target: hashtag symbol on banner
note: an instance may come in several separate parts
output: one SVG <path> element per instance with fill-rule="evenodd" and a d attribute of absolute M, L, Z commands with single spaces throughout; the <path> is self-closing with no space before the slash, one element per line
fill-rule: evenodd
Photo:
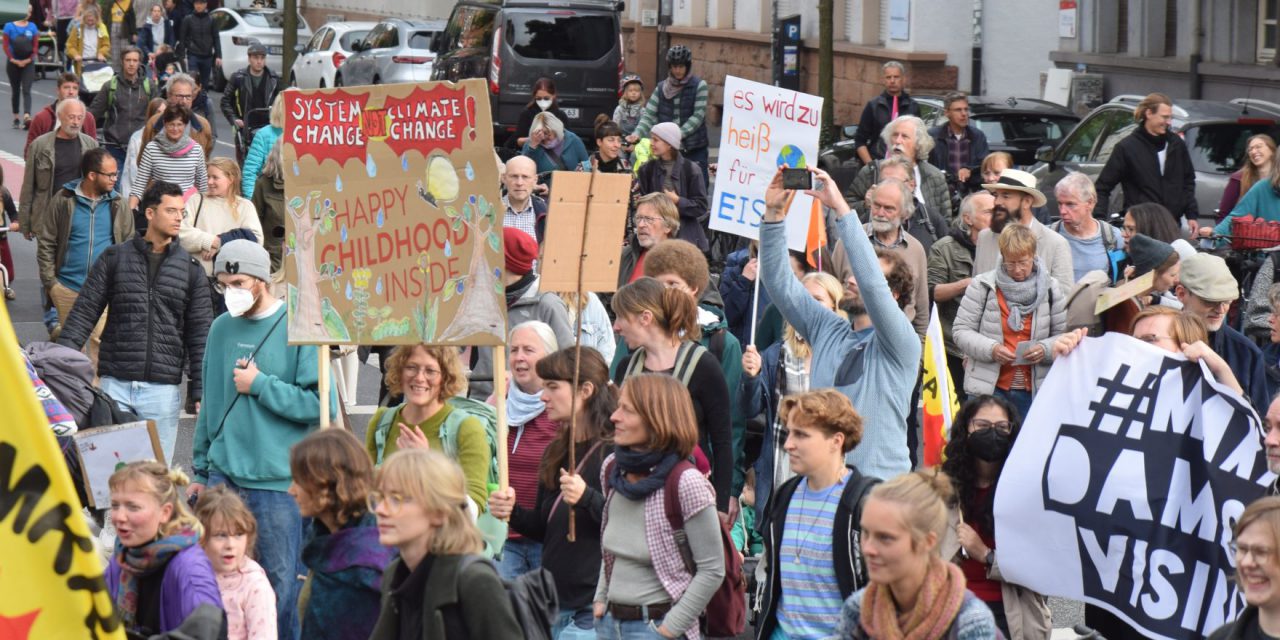
<path fill-rule="evenodd" d="M 1147 424 L 1158 393 L 1160 376 L 1149 373 L 1138 386 L 1132 387 L 1125 384 L 1130 365 L 1121 364 L 1113 378 L 1098 378 L 1097 386 L 1105 391 L 1100 399 L 1090 403 L 1089 408 L 1094 412 L 1090 427 L 1112 433 L 1123 431 L 1132 436 L 1139 434 Z M 1116 420 L 1105 420 L 1110 417 Z"/>

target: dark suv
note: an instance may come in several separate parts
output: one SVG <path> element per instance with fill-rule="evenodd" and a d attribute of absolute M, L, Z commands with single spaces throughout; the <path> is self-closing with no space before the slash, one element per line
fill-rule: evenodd
<path fill-rule="evenodd" d="M 1230 175 L 1240 167 L 1248 137 L 1268 132 L 1274 136 L 1280 117 L 1280 106 L 1255 100 L 1236 99 L 1229 102 L 1194 100 L 1174 100 L 1172 131 L 1182 136 L 1188 149 L 1196 175 L 1196 198 L 1201 218 L 1212 219 Z M 1094 109 L 1059 144 L 1042 146 L 1036 158 L 1040 161 L 1032 170 L 1055 218 L 1057 211 L 1053 187 L 1069 171 L 1080 171 L 1096 180 L 1116 144 L 1135 130 L 1134 110 L 1144 96 L 1122 95 Z M 1118 187 L 1105 209 L 1115 212 L 1122 201 Z"/>
<path fill-rule="evenodd" d="M 541 76 L 553 79 L 557 88 L 557 102 L 570 121 L 564 124 L 590 144 L 593 139 L 593 121 L 599 113 L 613 114 L 619 96 L 621 77 L 625 69 L 619 17 L 623 2 L 586 0 L 508 0 L 497 2 L 462 0 L 455 5 L 444 32 L 434 48 L 438 54 L 431 79 L 455 81 L 470 78 L 487 78 L 497 142 L 512 135 L 521 112 L 532 99 L 532 86 Z"/>

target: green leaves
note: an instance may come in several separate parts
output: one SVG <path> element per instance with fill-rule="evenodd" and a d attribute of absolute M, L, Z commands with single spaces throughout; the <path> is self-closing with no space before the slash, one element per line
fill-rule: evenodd
<path fill-rule="evenodd" d="M 496 253 L 501 254 L 500 240 L 498 234 L 492 231 L 486 232 L 486 239 L 490 249 Z"/>

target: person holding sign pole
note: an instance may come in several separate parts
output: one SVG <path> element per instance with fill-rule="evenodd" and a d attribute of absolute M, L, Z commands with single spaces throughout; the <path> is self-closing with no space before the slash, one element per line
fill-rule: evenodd
<path fill-rule="evenodd" d="M 954 494 L 951 480 L 944 472 L 923 470 L 897 477 L 874 487 L 863 506 L 860 524 L 860 540 L 871 584 L 850 596 L 845 602 L 836 638 L 857 640 L 881 640 L 893 638 L 909 638 L 913 640 L 991 640 L 1000 636 L 990 609 L 968 589 L 964 571 L 940 557 L 940 546 L 948 525 L 947 506 Z"/>
<path fill-rule="evenodd" d="M 654 126 L 650 133 L 652 158 L 640 167 L 633 188 L 635 193 L 642 195 L 661 192 L 679 209 L 681 223 L 676 237 L 690 242 L 706 253 L 709 248 L 705 226 L 709 217 L 708 200 L 704 175 L 700 167 L 683 154 L 679 127 L 673 123 L 665 122 Z"/>
<path fill-rule="evenodd" d="M 1031 229 L 1020 224 L 1010 224 L 999 234 L 999 245 L 1002 261 L 994 270 L 976 275 L 966 291 L 953 324 L 953 340 L 966 357 L 965 392 L 972 395 L 992 394 L 1009 400 L 1023 416 L 1028 413 L 1035 393 L 1041 385 L 1055 356 L 1053 349 L 1055 341 L 1066 329 L 1066 298 L 1042 259 L 1037 256 L 1037 238 Z"/>
<path fill-rule="evenodd" d="M 596 636 L 591 606 L 599 574 L 601 524 L 604 502 L 600 474 L 604 460 L 613 451 L 611 414 L 617 409 L 618 389 L 609 379 L 607 362 L 595 350 L 566 348 L 538 360 L 537 373 L 543 383 L 542 401 L 546 404 L 546 414 L 560 426 L 559 434 L 548 446 L 540 467 L 536 492 L 536 508 L 523 508 L 517 503 L 514 487 L 489 494 L 490 512 L 501 519 L 509 517 L 512 529 L 542 543 L 542 566 L 554 576 L 561 614 L 550 636 L 557 640 L 594 640 Z M 575 394 L 573 387 L 575 353 L 580 353 L 579 385 Z M 577 514 L 574 537 L 568 539 L 570 510 Z M 569 468 L 569 446 L 575 447 L 576 468 Z M 571 433 L 568 426 L 576 414 L 575 432 Z"/>
<path fill-rule="evenodd" d="M 864 474 L 884 478 L 892 477 L 910 470 L 906 429 L 908 403 L 920 364 L 922 343 L 892 293 L 868 234 L 841 195 L 834 181 L 824 170 L 809 168 L 817 188 L 805 192 L 833 210 L 837 217 L 835 230 L 842 243 L 873 328 L 869 331 L 857 331 L 848 320 L 816 300 L 794 275 L 789 262 L 785 220 L 794 192 L 783 188 L 781 167 L 765 192 L 766 211 L 760 231 L 760 278 L 781 315 L 810 346 L 815 356 L 810 366 L 810 388 L 832 387 L 848 397 L 857 411 L 867 420 L 862 442 L 845 459 Z"/>
<path fill-rule="evenodd" d="M 1236 620 L 1221 627 L 1209 636 L 1209 640 L 1250 640 L 1280 637 L 1280 564 L 1277 554 L 1280 549 L 1280 497 L 1268 496 L 1255 501 L 1246 508 L 1235 524 L 1230 547 L 1236 562 L 1236 579 L 1247 605 Z"/>
<path fill-rule="evenodd" d="M 942 557 L 959 565 L 965 575 L 967 588 L 990 607 L 997 625 L 1006 638 L 1047 640 L 1052 630 L 1051 614 L 1044 596 L 1003 580 L 997 560 L 993 509 L 996 486 L 1002 469 L 1020 429 L 1020 416 L 1008 400 L 984 394 L 970 400 L 959 411 L 951 428 L 942 469 L 951 479 L 958 500 L 956 506 L 948 512 L 949 527 L 942 541 Z"/>

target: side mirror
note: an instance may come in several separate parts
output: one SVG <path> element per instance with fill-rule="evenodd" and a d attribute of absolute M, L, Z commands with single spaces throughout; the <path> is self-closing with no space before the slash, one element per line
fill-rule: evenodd
<path fill-rule="evenodd" d="M 356 41 L 352 43 L 351 48 L 352 52 L 355 53 L 365 50 L 365 41 L 362 39 Z"/>
<path fill-rule="evenodd" d="M 1054 165 L 1054 146 L 1045 144 L 1037 149 L 1036 156 L 1037 161 L 1043 162 L 1050 165 Z"/>
<path fill-rule="evenodd" d="M 428 50 L 438 55 L 444 53 L 443 48 L 444 50 L 445 32 L 437 32 L 431 39 L 430 45 L 428 46 Z"/>
<path fill-rule="evenodd" d="M 307 53 L 307 46 L 302 44 L 296 44 L 294 48 L 295 52 L 300 53 Z"/>

